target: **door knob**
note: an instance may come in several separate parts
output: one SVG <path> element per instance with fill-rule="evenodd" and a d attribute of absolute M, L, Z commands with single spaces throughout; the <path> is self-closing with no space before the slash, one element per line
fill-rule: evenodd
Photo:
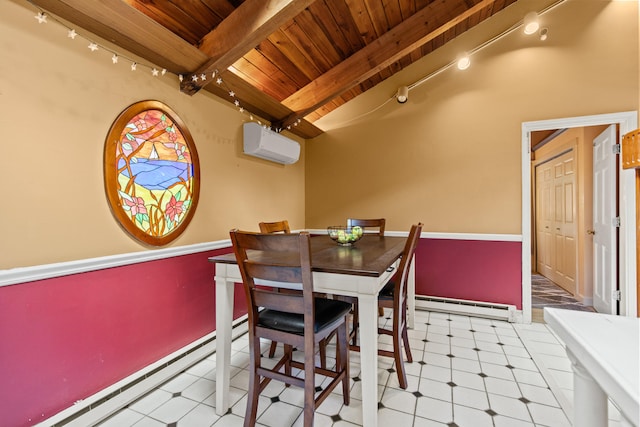
<path fill-rule="evenodd" d="M 595 235 L 595 230 L 587 230 L 587 234 L 594 235 Z"/>

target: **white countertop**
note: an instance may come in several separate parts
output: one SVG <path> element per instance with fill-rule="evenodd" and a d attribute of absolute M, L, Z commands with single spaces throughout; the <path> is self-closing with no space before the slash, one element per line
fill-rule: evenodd
<path fill-rule="evenodd" d="M 544 308 L 544 320 L 564 342 L 571 353 L 633 424 L 640 425 L 640 319 L 636 318 L 560 309 Z"/>

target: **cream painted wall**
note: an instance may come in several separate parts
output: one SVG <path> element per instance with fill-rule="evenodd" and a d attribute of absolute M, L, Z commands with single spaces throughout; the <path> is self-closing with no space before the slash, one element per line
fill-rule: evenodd
<path fill-rule="evenodd" d="M 304 228 L 304 143 L 300 162 L 285 166 L 246 156 L 242 152 L 242 125 L 249 117 L 203 91 L 192 97 L 179 93 L 177 76 L 152 77 L 148 68 L 140 66 L 135 73 L 129 70 L 131 55 L 120 50 L 121 62 L 112 65 L 111 53 L 101 50 L 92 53 L 85 38 L 68 39 L 66 28 L 50 17 L 48 24 L 39 24 L 33 17 L 38 11 L 24 0 L 3 1 L 0 10 L 0 116 L 2 127 L 0 169 L 3 194 L 0 218 L 0 269 L 36 265 L 147 250 L 120 228 L 110 211 L 104 191 L 102 167 L 104 141 L 112 123 L 121 111 L 134 102 L 147 99 L 157 99 L 169 105 L 187 125 L 195 141 L 201 164 L 201 192 L 199 206 L 189 227 L 171 246 L 186 245 L 228 238 L 228 231 L 234 227 L 257 230 L 258 221 L 288 218 L 293 228 Z M 108 42 L 97 40 L 102 46 L 109 46 Z"/>
<path fill-rule="evenodd" d="M 464 34 L 432 57 L 427 57 L 317 122 L 327 132 L 307 143 L 306 223 L 308 227 L 317 228 L 344 222 L 347 217 L 387 217 L 389 230 L 407 230 L 413 222 L 424 221 L 424 231 L 521 234 L 521 126 L 522 122 L 625 111 L 638 110 L 638 1 L 569 0 L 542 15 L 542 25 L 549 29 L 549 39 L 544 43 L 517 30 L 472 55 L 472 67 L 464 72 L 449 68 L 411 89 L 407 104 L 385 103 L 400 85 L 410 85 L 455 58 L 458 51 L 471 50 L 484 40 L 516 23 L 530 10 L 542 10 L 550 1 L 520 0 L 498 16 L 492 24 Z"/>
<path fill-rule="evenodd" d="M 159 99 L 175 110 L 194 135 L 202 167 L 201 201 L 190 227 L 172 246 L 223 239 L 231 227 L 257 229 L 257 221 L 288 218 L 293 228 L 319 228 L 343 222 L 349 216 L 386 216 L 389 230 L 407 230 L 412 222 L 424 221 L 426 231 L 520 233 L 520 126 L 525 121 L 632 110 L 638 110 L 638 2 L 630 1 L 569 0 L 542 16 L 551 36 L 544 44 L 515 32 L 473 55 L 473 66 L 464 73 L 449 69 L 410 91 L 409 102 L 401 106 L 393 101 L 360 120 L 348 121 L 381 105 L 400 85 L 413 83 L 456 56 L 457 50 L 469 50 L 522 17 L 529 10 L 538 10 L 550 0 L 520 0 L 487 25 L 466 33 L 440 50 L 315 123 L 328 133 L 304 144 L 301 162 L 289 167 L 243 156 L 241 152 L 241 123 L 249 118 L 205 92 L 189 97 L 178 92 L 177 76 L 154 78 L 144 71 L 131 72 L 126 61 L 114 66 L 107 51 L 89 52 L 85 39 L 68 40 L 65 28 L 51 19 L 48 24 L 38 24 L 34 17 L 36 10 L 24 0 L 4 1 L 0 18 L 0 109 L 3 133 L 0 171 L 5 190 L 0 221 L 0 269 L 27 266 L 147 250 L 119 228 L 107 206 L 102 183 L 102 154 L 104 139 L 113 120 L 127 106 L 142 99 Z"/>

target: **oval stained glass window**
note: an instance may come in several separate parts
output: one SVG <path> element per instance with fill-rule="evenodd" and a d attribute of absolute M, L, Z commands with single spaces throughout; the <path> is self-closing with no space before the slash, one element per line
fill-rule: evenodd
<path fill-rule="evenodd" d="M 199 162 L 194 142 L 187 128 L 175 113 L 160 101 L 150 101 L 137 102 L 124 110 L 112 125 L 105 143 L 104 158 L 104 172 L 105 188 L 112 212 L 123 228 L 140 241 L 150 245 L 161 246 L 173 241 L 185 230 L 195 211 L 199 195 Z"/>

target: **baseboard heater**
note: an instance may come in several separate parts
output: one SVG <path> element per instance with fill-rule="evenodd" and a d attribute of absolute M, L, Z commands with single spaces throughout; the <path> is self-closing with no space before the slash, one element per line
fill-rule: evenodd
<path fill-rule="evenodd" d="M 434 311 L 452 313 L 473 316 L 504 320 L 511 322 L 516 322 L 516 307 L 512 305 L 457 299 L 416 295 L 416 308 Z"/>
<path fill-rule="evenodd" d="M 191 344 L 140 371 L 97 393 L 81 401 L 40 423 L 35 427 L 82 427 L 98 424 L 128 405 L 161 385 L 215 352 L 216 348 L 215 332 L 207 337 Z M 246 315 L 234 320 L 232 328 L 232 341 L 248 332 L 247 317 Z"/>

